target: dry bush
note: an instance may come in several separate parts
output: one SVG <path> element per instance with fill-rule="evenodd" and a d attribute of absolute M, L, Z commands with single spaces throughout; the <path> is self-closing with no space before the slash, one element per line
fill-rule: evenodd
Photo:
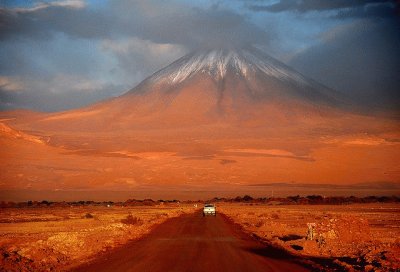
<path fill-rule="evenodd" d="M 93 218 L 95 217 L 91 214 L 89 213 L 85 213 L 87 214 L 83 217 L 89 219 Z"/>
<path fill-rule="evenodd" d="M 165 218 L 163 217 L 168 217 L 168 214 L 166 213 L 160 213 L 162 214 L 157 214 L 156 217 L 158 219 Z"/>
<path fill-rule="evenodd" d="M 131 225 L 141 225 L 143 224 L 143 220 L 137 217 L 135 217 L 131 214 L 129 214 L 126 218 L 122 219 L 121 218 L 121 223 Z"/>
<path fill-rule="evenodd" d="M 278 214 L 276 213 L 274 213 L 271 215 L 272 219 L 279 219 L 280 218 Z"/>
<path fill-rule="evenodd" d="M 265 220 L 260 220 L 255 224 L 256 228 L 257 226 L 258 228 L 263 226 L 265 222 L 263 221 Z"/>

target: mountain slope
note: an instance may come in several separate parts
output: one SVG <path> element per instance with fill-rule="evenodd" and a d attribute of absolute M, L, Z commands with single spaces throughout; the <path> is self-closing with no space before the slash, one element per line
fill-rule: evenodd
<path fill-rule="evenodd" d="M 398 121 L 372 116 L 360 115 L 349 109 L 343 99 L 336 92 L 308 79 L 292 69 L 252 48 L 237 50 L 220 50 L 200 51 L 187 55 L 149 77 L 124 95 L 83 108 L 58 113 L 44 114 L 34 114 L 18 111 L 0 114 L 0 119 L 4 124 L 0 129 L 0 140 L 2 147 L 0 154 L 2 179 L 0 189 L 21 188 L 64 190 L 159 190 L 164 192 L 167 187 L 174 192 L 179 189 L 189 191 L 241 190 L 247 184 L 261 184 L 279 182 L 352 184 L 350 183 L 385 181 L 398 183 L 400 179 L 400 168 L 397 158 L 400 151 L 400 134 Z"/>
<path fill-rule="evenodd" d="M 275 91 L 279 91 L 274 95 L 291 95 L 304 98 L 325 100 L 325 102 L 334 102 L 337 98 L 335 92 L 309 79 L 278 61 L 262 53 L 253 47 L 248 49 L 234 50 L 224 50 L 198 51 L 185 56 L 163 69 L 157 72 L 147 79 L 144 83 L 159 84 L 166 83 L 170 85 L 176 85 L 184 82 L 200 74 L 205 74 L 211 77 L 215 83 L 219 87 L 219 91 L 224 91 L 224 81 L 233 77 L 246 82 L 247 86 L 247 95 L 259 98 L 271 96 Z M 265 81 L 261 83 L 271 82 L 268 85 L 260 86 L 251 83 L 254 81 Z M 280 88 L 280 90 L 274 90 Z"/>
<path fill-rule="evenodd" d="M 102 102 L 86 108 L 53 114 L 37 122 L 38 128 L 53 127 L 57 129 L 75 129 L 79 130 L 108 129 L 124 129 L 182 127 L 197 125 L 218 124 L 264 126 L 288 126 L 294 123 L 311 122 L 321 122 L 324 118 L 336 116 L 342 112 L 345 104 L 339 94 L 305 77 L 285 65 L 253 48 L 237 50 L 221 50 L 199 51 L 185 56 L 150 76 L 137 86 L 122 96 Z"/>

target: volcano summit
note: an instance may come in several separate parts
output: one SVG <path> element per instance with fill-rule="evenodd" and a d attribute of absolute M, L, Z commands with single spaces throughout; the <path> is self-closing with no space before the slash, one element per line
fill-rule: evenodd
<path fill-rule="evenodd" d="M 274 182 L 327 183 L 349 184 L 359 182 L 389 181 L 398 183 L 400 176 L 400 167 L 393 158 L 399 151 L 399 130 L 398 121 L 379 117 L 364 116 L 352 111 L 344 98 L 336 92 L 302 75 L 289 67 L 254 48 L 246 48 L 238 50 L 216 50 L 198 51 L 185 56 L 150 76 L 134 88 L 123 95 L 83 108 L 56 113 L 3 112 L 2 146 L 7 147 L 2 154 L 3 189 L 100 190 L 132 190 L 170 188 L 190 190 L 227 190 L 233 186 L 237 189 L 248 185 Z M 27 141 L 31 135 L 37 142 Z"/>

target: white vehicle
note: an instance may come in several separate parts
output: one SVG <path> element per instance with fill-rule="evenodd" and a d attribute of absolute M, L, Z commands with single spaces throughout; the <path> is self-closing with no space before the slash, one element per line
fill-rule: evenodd
<path fill-rule="evenodd" d="M 208 215 L 212 215 L 216 216 L 216 208 L 214 204 L 205 204 L 204 208 L 203 209 L 203 216 Z"/>

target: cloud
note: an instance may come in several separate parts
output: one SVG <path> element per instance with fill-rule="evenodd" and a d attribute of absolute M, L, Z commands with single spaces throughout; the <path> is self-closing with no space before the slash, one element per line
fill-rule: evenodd
<path fill-rule="evenodd" d="M 24 89 L 23 83 L 22 85 L 21 82 L 13 80 L 11 78 L 3 76 L 0 76 L 0 89 L 10 92 L 16 91 L 20 91 Z"/>
<path fill-rule="evenodd" d="M 164 44 L 156 43 L 146 40 L 142 40 L 134 37 L 130 38 L 116 40 L 106 39 L 101 42 L 101 46 L 102 50 L 109 52 L 117 59 L 120 70 L 119 72 L 125 74 L 126 77 L 134 78 L 138 81 L 156 71 L 161 67 L 165 66 L 187 53 L 187 50 L 182 46 L 174 44 Z"/>
<path fill-rule="evenodd" d="M 400 96 L 398 91 L 400 86 L 400 65 L 399 61 L 400 57 L 400 33 L 397 21 L 389 20 L 376 21 L 367 19 L 361 19 L 348 23 L 342 24 L 326 32 L 320 36 L 320 43 L 301 51 L 290 60 L 289 64 L 305 74 L 329 86 L 350 96 L 353 100 L 366 106 L 398 110 L 400 106 Z"/>
<path fill-rule="evenodd" d="M 37 2 L 25 7 L 0 7 L 0 74 L 3 78 L 0 87 L 0 109 L 27 107 L 46 111 L 78 107 L 103 98 L 119 94 L 133 87 L 146 77 L 190 51 L 200 47 L 239 46 L 256 43 L 267 44 L 269 35 L 266 31 L 252 24 L 248 18 L 229 9 L 213 6 L 200 8 L 178 1 L 136 1 L 118 0 L 106 2 L 100 6 L 92 5 L 81 0 L 68 0 L 64 1 Z M 96 83 L 96 78 L 104 79 L 101 84 Z M 11 88 L 19 91 L 10 92 Z"/>
<path fill-rule="evenodd" d="M 279 2 L 268 5 L 262 4 L 257 4 L 257 2 L 245 5 L 251 10 L 257 12 L 261 11 L 268 12 L 278 12 L 293 11 L 301 13 L 311 12 L 334 11 L 334 16 L 341 17 L 381 17 L 394 16 L 396 11 L 396 5 L 393 1 L 371 0 L 332 0 L 328 1 L 312 0 L 302 0 L 298 1 L 288 0 L 280 0 Z"/>
<path fill-rule="evenodd" d="M 200 47 L 242 46 L 244 44 L 264 43 L 268 41 L 268 35 L 266 31 L 261 29 L 252 23 L 244 16 L 230 10 L 212 6 L 208 8 L 201 8 L 190 6 L 181 2 L 171 1 L 128 1 L 113 1 L 111 7 L 111 13 L 118 14 L 119 20 L 120 30 L 127 34 L 133 35 L 144 40 L 149 40 L 156 43 L 180 44 L 190 49 L 194 49 Z"/>
<path fill-rule="evenodd" d="M 20 107 L 48 110 L 55 110 L 77 107 L 107 97 L 117 95 L 133 87 L 149 75 L 188 52 L 201 47 L 239 47 L 251 44 L 286 59 L 300 71 L 325 84 L 355 96 L 370 97 L 364 100 L 372 101 L 374 96 L 383 97 L 394 97 L 398 68 L 396 60 L 399 33 L 394 29 L 398 21 L 393 15 L 397 7 L 392 1 L 350 0 L 319 1 L 315 0 L 289 1 L 270 1 L 270 5 L 262 1 L 245 1 L 244 8 L 242 1 L 205 1 L 201 2 L 149 0 L 143 1 L 118 0 L 102 1 L 101 6 L 97 1 L 67 0 L 38 2 L 21 7 L 14 4 L 0 8 L 0 109 Z M 51 103 L 44 103 L 46 95 Z"/>
<path fill-rule="evenodd" d="M 61 7 L 74 8 L 78 9 L 83 8 L 86 6 L 85 2 L 82 0 L 63 0 L 56 2 L 56 1 L 48 3 L 43 2 L 39 2 L 35 5 L 33 7 L 21 8 L 17 8 L 14 10 L 21 11 L 30 11 L 44 9 L 50 7 Z"/>
<path fill-rule="evenodd" d="M 40 3 L 32 7 L 26 8 L 0 8 L 0 40 L 15 38 L 44 39 L 50 39 L 54 33 L 62 32 L 72 36 L 91 38 L 97 35 L 103 35 L 108 30 L 102 26 L 102 22 L 100 17 L 96 16 L 86 9 L 83 1 L 59 1 L 61 2 Z M 92 26 L 97 25 L 96 29 Z"/>
<path fill-rule="evenodd" d="M 88 80 L 86 77 L 59 75 L 46 80 L 26 77 L 0 77 L 0 108 L 4 110 L 16 108 L 24 108 L 47 111 L 63 110 L 76 107 L 84 106 L 91 103 L 120 94 L 122 87 L 97 80 Z"/>
<path fill-rule="evenodd" d="M 367 4 L 361 7 L 352 9 L 345 9 L 339 10 L 337 14 L 336 13 L 336 18 L 373 18 L 384 19 L 398 16 L 398 7 L 392 2 L 388 1 L 388 2 L 369 4 Z"/>
<path fill-rule="evenodd" d="M 264 43 L 268 42 L 268 33 L 253 24 L 243 16 L 229 10 L 220 9 L 214 6 L 206 10 L 186 5 L 179 2 L 170 1 L 166 2 L 153 0 L 145 1 L 110 1 L 110 6 L 106 9 L 99 9 L 93 10 L 86 7 L 81 1 L 52 2 L 48 4 L 42 4 L 29 8 L 0 9 L 0 39 L 6 39 L 21 37 L 35 39 L 48 39 L 55 33 L 59 32 L 74 38 L 99 39 L 112 39 L 124 37 L 134 37 L 162 44 L 179 44 L 192 49 L 201 46 L 241 46 L 245 44 Z"/>

